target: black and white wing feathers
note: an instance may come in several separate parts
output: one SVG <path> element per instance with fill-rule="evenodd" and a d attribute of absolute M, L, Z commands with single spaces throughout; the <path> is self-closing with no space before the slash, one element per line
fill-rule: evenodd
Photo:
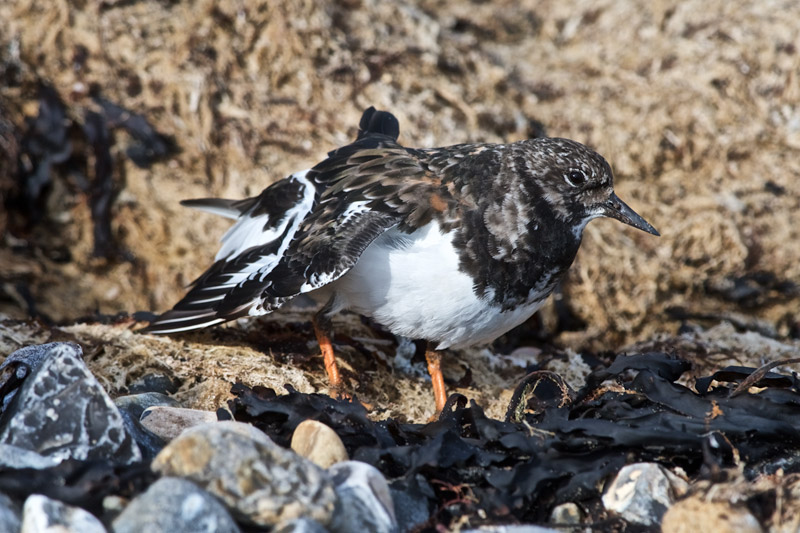
<path fill-rule="evenodd" d="M 222 245 L 212 266 L 191 284 L 191 291 L 171 310 L 157 318 L 146 330 L 152 333 L 171 333 L 200 328 L 223 322 L 247 313 L 248 309 L 230 309 L 225 313 L 220 312 L 220 305 L 236 287 L 253 279 L 261 279 L 277 265 L 303 219 L 312 209 L 316 190 L 301 172 L 275 183 L 266 189 L 257 197 L 236 201 L 220 199 L 206 199 L 183 201 L 185 205 L 238 220 L 222 238 Z"/>

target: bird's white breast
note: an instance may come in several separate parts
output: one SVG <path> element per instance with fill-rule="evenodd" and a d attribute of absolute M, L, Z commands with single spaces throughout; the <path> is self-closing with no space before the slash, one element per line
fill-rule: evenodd
<path fill-rule="evenodd" d="M 481 298 L 475 293 L 473 278 L 458 269 L 458 254 L 452 243 L 453 234 L 443 234 L 435 221 L 409 235 L 393 228 L 378 238 L 364 251 L 356 265 L 330 288 L 336 292 L 337 305 L 371 317 L 397 335 L 437 342 L 437 348 L 459 347 L 490 341 L 525 321 L 541 306 L 542 301 L 537 298 L 512 310 L 504 311 L 492 301 L 491 291 Z"/>

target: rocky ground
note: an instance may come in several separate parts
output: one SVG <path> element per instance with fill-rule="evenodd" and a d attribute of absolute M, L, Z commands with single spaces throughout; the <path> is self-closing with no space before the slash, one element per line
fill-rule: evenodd
<path fill-rule="evenodd" d="M 417 147 L 476 141 L 510 141 L 542 134 L 572 138 L 593 146 L 613 164 L 618 194 L 662 232 L 658 240 L 609 220 L 588 225 L 580 254 L 558 294 L 533 320 L 489 346 L 445 354 L 447 388 L 476 401 L 490 419 L 503 420 L 517 385 L 530 370 L 550 370 L 580 391 L 589 375 L 611 365 L 618 353 L 664 352 L 692 363 L 675 381 L 697 393 L 695 379 L 734 365 L 752 367 L 798 357 L 800 278 L 800 110 L 800 57 L 795 26 L 800 10 L 793 2 L 586 2 L 582 1 L 406 2 L 351 1 L 343 2 L 86 2 L 15 0 L 0 5 L 0 358 L 26 345 L 67 341 L 81 345 L 83 362 L 103 393 L 115 399 L 151 392 L 168 394 L 178 407 L 212 413 L 232 400 L 234 383 L 284 392 L 287 384 L 303 394 L 327 390 L 308 319 L 312 310 L 301 305 L 265 319 L 169 339 L 134 333 L 149 313 L 165 310 L 180 297 L 184 286 L 208 266 L 227 222 L 180 208 L 179 199 L 205 196 L 246 197 L 294 170 L 306 168 L 354 136 L 361 111 L 370 105 L 393 111 L 401 121 L 401 142 Z M 792 427 L 786 429 L 783 467 L 757 469 L 748 458 L 721 462 L 717 469 L 678 471 L 674 460 L 657 454 L 639 458 L 649 466 L 633 476 L 668 489 L 657 514 L 665 530 L 679 531 L 682 524 L 741 524 L 778 531 L 795 531 L 785 507 L 795 500 Z M 428 381 L 418 348 L 346 314 L 338 318 L 336 343 L 347 384 L 371 409 L 371 421 L 424 422 L 433 414 Z M 540 524 L 622 517 L 609 528 L 650 527 L 599 494 L 567 499 L 578 511 L 541 504 Z M 89 508 L 107 526 L 153 479 L 143 479 L 105 512 L 55 493 L 24 505 L 44 509 L 61 501 Z M 453 528 L 484 524 L 476 507 L 463 513 L 473 518 L 461 524 L 456 513 L 439 513 L 440 524 Z M 198 479 L 169 473 L 165 493 L 190 494 Z M 218 528 L 255 527 L 215 495 L 223 504 Z M 18 493 L 6 507 L 21 512 L 24 499 Z M 612 495 L 610 472 L 599 489 Z M 41 470 L 53 462 L 27 458 Z M 392 487 L 399 480 L 380 468 Z M 269 446 L 244 435 L 250 446 Z M 787 377 L 795 366 L 775 368 Z"/>

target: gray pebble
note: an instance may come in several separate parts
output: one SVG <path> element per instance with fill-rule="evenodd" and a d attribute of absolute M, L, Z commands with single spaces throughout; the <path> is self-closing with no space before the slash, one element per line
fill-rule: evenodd
<path fill-rule="evenodd" d="M 191 482 L 177 478 L 165 477 L 150 486 L 147 491 L 135 498 L 112 523 L 112 532 L 117 533 L 239 533 L 239 528 L 224 506 L 214 497 Z"/>

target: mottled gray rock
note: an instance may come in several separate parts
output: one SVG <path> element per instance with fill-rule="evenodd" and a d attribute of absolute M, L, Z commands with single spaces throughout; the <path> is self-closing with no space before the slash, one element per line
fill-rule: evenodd
<path fill-rule="evenodd" d="M 10 354 L 0 365 L 0 385 L 6 388 L 13 387 L 13 383 L 19 383 L 41 366 L 42 362 L 46 360 L 51 354 L 51 348 L 59 343 L 50 343 L 52 344 L 34 345 L 24 347 Z M 19 388 L 11 388 L 2 399 L 2 404 L 0 407 L 0 413 L 5 413 L 6 409 L 19 392 Z"/>
<path fill-rule="evenodd" d="M 224 506 L 214 497 L 191 482 L 177 478 L 166 477 L 160 479 L 145 492 L 134 499 L 112 523 L 112 532 L 117 533 L 239 533 L 239 528 Z"/>
<path fill-rule="evenodd" d="M 43 469 L 55 466 L 61 462 L 58 458 L 50 456 L 44 456 L 36 452 L 11 445 L 5 444 L 0 444 L 0 467 L 5 467 L 15 469 L 30 468 L 39 469 Z"/>
<path fill-rule="evenodd" d="M 324 525 L 329 524 L 337 498 L 330 475 L 311 462 L 277 445 L 262 432 L 248 424 L 226 421 L 192 427 L 186 430 L 163 449 L 154 460 L 153 469 L 165 475 L 186 478 L 218 497 L 238 519 L 257 525 L 269 526 L 300 517 L 308 517 Z"/>
<path fill-rule="evenodd" d="M 328 473 L 332 476 L 338 500 L 334 516 L 329 526 L 330 530 L 337 533 L 346 533 L 356 531 L 369 531 L 373 533 L 387 533 L 397 531 L 397 522 L 395 517 L 394 506 L 388 484 L 382 474 L 374 466 L 358 461 L 344 461 L 336 464 L 328 469 Z"/>
<path fill-rule="evenodd" d="M 160 393 L 149 392 L 118 397 L 114 402 L 122 416 L 126 427 L 139 446 L 145 460 L 151 460 L 163 447 L 167 441 L 161 437 L 150 432 L 141 424 L 140 419 L 145 410 L 154 406 L 163 406 L 178 407 L 179 403 L 170 397 Z"/>
<path fill-rule="evenodd" d="M 647 526 L 659 524 L 665 512 L 675 501 L 676 492 L 680 494 L 686 490 L 686 482 L 682 480 L 659 465 L 654 463 L 635 463 L 622 468 L 613 481 L 607 488 L 602 498 L 603 503 L 607 510 L 613 511 L 629 522 Z"/>
<path fill-rule="evenodd" d="M 21 527 L 21 515 L 20 510 L 14 502 L 9 497 L 4 494 L 0 493 L 0 532 L 17 533 Z"/>
<path fill-rule="evenodd" d="M 4 416 L 5 424 L 0 433 L 0 443 L 9 444 L 62 460 L 69 458 L 81 460 L 102 458 L 125 464 L 141 460 L 141 453 L 125 426 L 121 415 L 109 397 L 82 361 L 80 346 L 70 343 L 50 343 L 39 347 L 36 357 L 45 357 L 39 361 L 38 366 L 25 380 Z"/>
<path fill-rule="evenodd" d="M 80 508 L 70 506 L 42 495 L 34 494 L 27 498 L 23 507 L 23 515 L 21 529 L 21 533 L 106 533 L 105 527 L 94 515 Z"/>
<path fill-rule="evenodd" d="M 300 455 L 310 460 L 322 468 L 327 468 L 339 462 L 348 461 L 348 454 L 340 438 L 333 429 L 316 420 L 305 420 L 297 426 L 292 436 L 291 449 Z"/>
<path fill-rule="evenodd" d="M 155 406 L 147 409 L 143 412 L 139 422 L 147 430 L 168 442 L 175 438 L 186 429 L 194 426 L 216 422 L 218 417 L 215 412 L 177 407 L 161 406 Z"/>
<path fill-rule="evenodd" d="M 329 533 L 329 530 L 324 527 L 316 521 L 306 518 L 300 518 L 280 523 L 273 529 L 271 533 Z"/>

